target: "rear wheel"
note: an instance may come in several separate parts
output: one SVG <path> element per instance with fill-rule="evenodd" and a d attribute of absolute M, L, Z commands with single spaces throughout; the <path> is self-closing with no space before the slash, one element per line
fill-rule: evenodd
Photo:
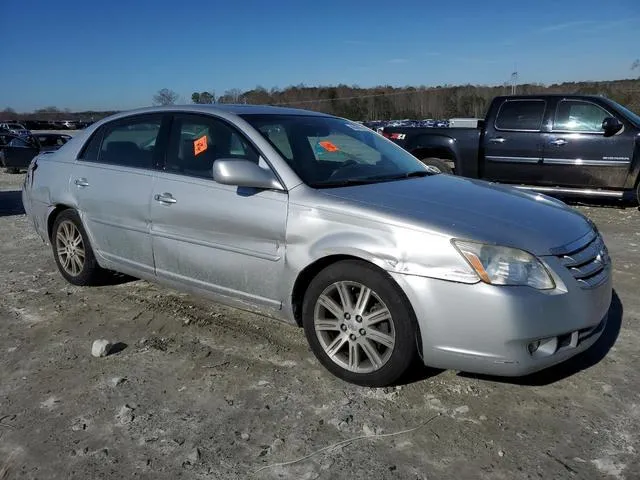
<path fill-rule="evenodd" d="M 320 362 L 332 373 L 343 380 L 363 386 L 378 387 L 390 385 L 398 381 L 415 359 L 417 350 L 415 333 L 416 329 L 412 309 L 404 294 L 392 279 L 374 267 L 359 261 L 342 261 L 323 269 L 312 281 L 305 295 L 302 314 L 305 333 L 312 350 Z"/>
<path fill-rule="evenodd" d="M 77 213 L 72 210 L 63 210 L 56 218 L 53 225 L 51 243 L 56 263 L 61 274 L 69 283 L 80 286 L 93 285 L 99 283 L 105 271 L 97 263 L 87 235 Z"/>
<path fill-rule="evenodd" d="M 419 160 L 424 164 L 436 170 L 440 173 L 449 174 L 453 174 L 453 169 L 446 163 L 447 161 L 442 159 L 431 157 L 430 157 Z"/>

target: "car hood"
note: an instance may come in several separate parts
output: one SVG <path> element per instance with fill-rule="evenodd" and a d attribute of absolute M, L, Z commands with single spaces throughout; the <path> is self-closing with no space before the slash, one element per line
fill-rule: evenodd
<path fill-rule="evenodd" d="M 374 217 L 379 216 L 382 221 L 388 221 L 388 216 L 402 223 L 458 238 L 520 248 L 537 255 L 547 255 L 552 250 L 576 240 L 592 231 L 593 227 L 584 216 L 561 202 L 544 195 L 520 191 L 510 187 L 487 182 L 440 174 L 422 178 L 322 190 L 328 196 L 352 202 L 366 209 Z"/>

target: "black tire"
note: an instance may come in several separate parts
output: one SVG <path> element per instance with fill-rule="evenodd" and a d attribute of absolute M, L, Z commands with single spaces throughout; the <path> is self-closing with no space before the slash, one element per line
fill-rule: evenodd
<path fill-rule="evenodd" d="M 97 285 L 101 283 L 104 277 L 105 272 L 98 264 L 89 241 L 88 236 L 76 211 L 69 209 L 61 212 L 56 218 L 53 225 L 51 237 L 51 243 L 56 264 L 62 276 L 70 283 L 74 285 L 81 286 Z M 65 261 L 61 256 L 59 249 L 61 240 L 58 239 L 58 234 L 65 236 L 65 229 L 69 224 L 73 225 L 81 237 L 81 246 L 84 252 L 84 256 L 82 262 L 82 267 L 78 269 L 77 273 L 71 272 L 63 265 Z"/>
<path fill-rule="evenodd" d="M 453 174 L 453 170 L 447 164 L 444 160 L 437 158 L 430 157 L 419 160 L 424 164 L 432 167 L 436 169 L 441 173 L 446 174 Z"/>
<path fill-rule="evenodd" d="M 322 270 L 311 282 L 305 294 L 302 312 L 302 319 L 306 337 L 314 354 L 323 366 L 336 376 L 348 382 L 363 386 L 378 387 L 392 385 L 398 381 L 412 365 L 417 355 L 416 330 L 416 322 L 412 307 L 403 292 L 391 278 L 379 269 L 362 261 L 350 260 L 335 263 Z M 365 303 L 362 314 L 348 320 L 340 320 L 336 314 L 327 320 L 331 324 L 336 318 L 339 327 L 326 332 L 316 333 L 316 309 L 321 308 L 318 300 L 340 282 L 352 283 L 369 288 L 372 292 L 370 303 Z M 362 358 L 363 369 L 374 368 L 369 372 L 356 372 L 343 367 L 329 356 L 321 342 L 328 343 L 327 336 L 335 334 L 330 344 L 334 344 L 337 337 L 343 335 L 347 358 L 342 360 L 351 361 L 353 347 L 358 353 L 353 353 L 353 358 Z M 375 332 L 379 335 L 384 327 L 396 337 L 392 349 L 372 339 Z M 377 323 L 367 324 L 366 316 L 382 310 L 385 305 L 390 313 L 390 319 Z M 375 367 L 370 355 L 365 352 L 372 346 L 386 359 L 380 368 Z M 334 356 L 344 355 L 344 347 L 340 347 Z M 355 292 L 351 298 L 355 305 L 357 298 Z M 357 313 L 358 305 L 353 306 L 352 314 Z M 371 309 L 365 315 L 367 304 Z M 368 344 L 366 350 L 360 341 Z M 371 336 L 360 335 L 363 331 Z M 368 329 L 359 328 L 364 326 Z"/>

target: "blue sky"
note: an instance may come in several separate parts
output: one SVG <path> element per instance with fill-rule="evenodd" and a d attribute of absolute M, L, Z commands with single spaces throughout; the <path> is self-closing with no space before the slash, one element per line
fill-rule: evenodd
<path fill-rule="evenodd" d="M 26 111 L 50 105 L 74 109 L 126 109 L 150 104 L 154 92 L 165 87 L 177 91 L 187 103 L 193 91 L 214 90 L 218 95 L 231 88 L 250 89 L 258 85 L 268 88 L 303 83 L 310 86 L 342 83 L 366 87 L 376 85 L 503 84 L 516 66 L 522 82 L 550 83 L 577 80 L 604 80 L 640 76 L 629 67 L 640 54 L 640 0 L 477 1 L 377 0 L 202 0 L 198 1 L 136 0 L 2 0 L 0 7 L 0 59 L 0 107 Z"/>

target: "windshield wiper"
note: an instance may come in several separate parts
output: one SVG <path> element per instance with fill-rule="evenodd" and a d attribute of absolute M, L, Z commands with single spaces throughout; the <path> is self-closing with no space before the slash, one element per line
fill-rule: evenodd
<path fill-rule="evenodd" d="M 399 180 L 411 178 L 430 176 L 436 173 L 426 170 L 419 170 L 415 171 L 393 175 L 389 175 L 373 177 L 370 177 L 371 180 L 380 181 Z"/>
<path fill-rule="evenodd" d="M 361 185 L 391 181 L 435 175 L 435 173 L 427 170 L 420 170 L 394 175 L 375 176 L 364 178 L 356 178 L 316 183 L 309 185 L 315 188 L 327 188 L 349 186 Z"/>
<path fill-rule="evenodd" d="M 354 178 L 356 179 L 350 179 L 331 181 L 323 182 L 319 182 L 310 184 L 311 187 L 316 188 L 327 188 L 348 186 L 361 185 L 375 183 L 382 180 L 375 178 L 364 178 L 360 179 Z"/>

